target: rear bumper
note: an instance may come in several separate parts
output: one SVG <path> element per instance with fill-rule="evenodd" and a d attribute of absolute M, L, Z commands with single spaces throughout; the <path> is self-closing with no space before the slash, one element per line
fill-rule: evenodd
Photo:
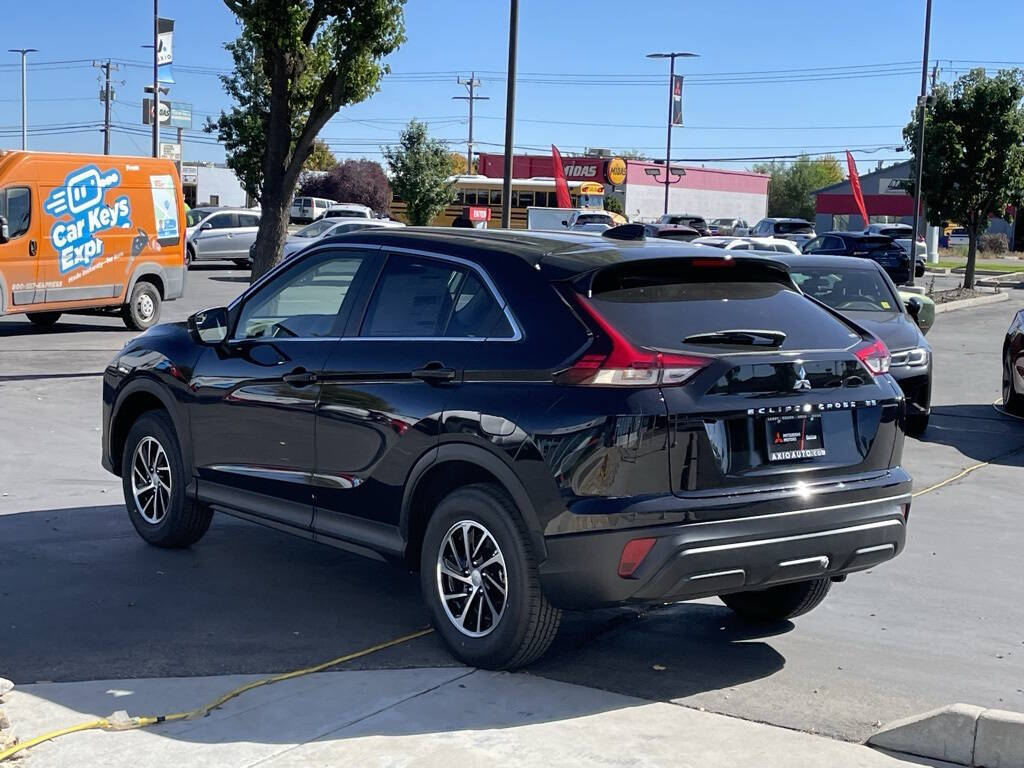
<path fill-rule="evenodd" d="M 550 602 L 563 608 L 580 608 L 627 603 L 648 603 L 691 599 L 814 578 L 835 576 L 871 567 L 896 556 L 904 547 L 910 500 L 910 479 L 904 474 L 907 482 L 888 488 L 890 495 L 868 500 L 840 502 L 832 493 L 825 506 L 703 522 L 547 537 L 548 558 L 539 569 L 543 588 Z M 618 576 L 618 563 L 624 547 L 631 539 L 656 538 L 654 546 L 630 579 Z"/>

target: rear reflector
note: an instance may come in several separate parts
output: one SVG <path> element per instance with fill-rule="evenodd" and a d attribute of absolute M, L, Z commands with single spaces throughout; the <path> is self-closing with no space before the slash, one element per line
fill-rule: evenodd
<path fill-rule="evenodd" d="M 709 358 L 661 352 L 637 347 L 630 342 L 599 313 L 590 302 L 578 294 L 573 294 L 575 301 L 591 320 L 603 337 L 597 346 L 608 351 L 595 353 L 589 350 L 568 369 L 558 374 L 556 380 L 561 384 L 607 386 L 667 386 L 683 384 L 710 362 Z"/>
<path fill-rule="evenodd" d="M 873 375 L 878 376 L 888 373 L 890 368 L 891 358 L 888 350 L 884 343 L 880 340 L 875 340 L 873 343 L 865 345 L 855 350 L 855 355 Z"/>
<path fill-rule="evenodd" d="M 656 538 L 642 538 L 629 541 L 623 549 L 618 568 L 618 575 L 623 578 L 630 578 L 640 565 L 653 547 L 656 541 Z"/>

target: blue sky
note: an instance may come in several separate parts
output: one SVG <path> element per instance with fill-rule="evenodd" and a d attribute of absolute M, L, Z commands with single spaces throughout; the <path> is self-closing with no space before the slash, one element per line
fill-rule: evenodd
<path fill-rule="evenodd" d="M 658 158 L 664 154 L 668 63 L 644 58 L 647 52 L 675 49 L 699 52 L 702 57 L 679 62 L 686 76 L 684 128 L 674 130 L 674 159 L 731 158 L 861 148 L 879 151 L 858 155 L 861 171 L 900 157 L 901 132 L 918 89 L 925 0 L 803 0 L 691 2 L 687 0 L 557 2 L 551 0 L 521 0 L 515 144 L 542 149 L 555 142 L 565 154 L 589 147 L 635 148 Z M 145 64 L 152 27 L 151 4 L 145 0 L 50 0 L 41 4 L 5 2 L 0 27 L 0 147 L 20 147 L 20 75 L 13 47 L 38 47 L 29 62 L 70 62 L 29 67 L 29 125 L 51 133 L 29 136 L 31 149 L 102 151 L 102 137 L 92 124 L 102 121 L 102 104 L 98 101 L 99 71 L 77 60 L 109 57 L 130 63 L 118 72 L 114 121 L 140 128 L 142 88 L 150 76 Z M 508 6 L 504 0 L 409 0 L 406 9 L 407 43 L 388 59 L 394 74 L 369 101 L 345 109 L 321 132 L 339 157 L 379 157 L 378 145 L 392 142 L 408 118 L 427 119 L 434 135 L 452 140 L 452 149 L 465 151 L 466 103 L 450 99 L 465 92 L 454 77 L 476 70 L 489 101 L 478 102 L 475 135 L 479 150 L 500 151 L 503 135 Z M 218 0 L 161 0 L 161 14 L 175 19 L 175 79 L 170 98 L 194 104 L 194 127 L 227 103 L 215 73 L 231 66 L 222 44 L 238 35 L 234 18 Z M 934 0 L 931 59 L 938 59 L 944 81 L 981 62 L 993 70 L 1001 60 L 1024 64 L 1020 35 L 1024 25 L 1024 3 L 973 2 L 967 14 L 961 0 Z M 196 141 L 185 140 L 184 159 L 222 161 L 224 153 L 199 133 Z M 148 136 L 114 132 L 111 149 L 119 154 L 149 153 Z M 712 160 L 708 166 L 743 168 L 751 161 Z"/>

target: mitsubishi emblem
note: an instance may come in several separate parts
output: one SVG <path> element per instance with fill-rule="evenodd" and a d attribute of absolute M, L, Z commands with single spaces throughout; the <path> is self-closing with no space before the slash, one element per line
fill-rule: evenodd
<path fill-rule="evenodd" d="M 794 382 L 793 389 L 796 390 L 810 390 L 812 387 L 811 383 L 806 377 L 806 373 L 804 368 L 801 364 L 797 370 L 798 379 Z"/>

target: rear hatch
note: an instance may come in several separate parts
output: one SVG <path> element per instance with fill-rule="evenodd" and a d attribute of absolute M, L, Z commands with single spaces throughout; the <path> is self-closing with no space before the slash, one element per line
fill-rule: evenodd
<path fill-rule="evenodd" d="M 871 258 L 886 270 L 901 270 L 907 268 L 909 261 L 908 253 L 894 240 L 888 236 L 878 235 L 859 238 L 851 242 L 854 256 Z"/>
<path fill-rule="evenodd" d="M 724 256 L 625 262 L 593 274 L 584 292 L 593 315 L 639 350 L 655 351 L 665 372 L 659 381 L 668 419 L 668 455 L 671 492 L 681 496 L 705 496 L 749 492 L 758 488 L 883 473 L 890 465 L 898 435 L 899 395 L 887 376 L 888 352 L 874 337 L 797 291 L 783 265 L 766 259 Z M 672 381 L 669 370 L 680 371 Z"/>

